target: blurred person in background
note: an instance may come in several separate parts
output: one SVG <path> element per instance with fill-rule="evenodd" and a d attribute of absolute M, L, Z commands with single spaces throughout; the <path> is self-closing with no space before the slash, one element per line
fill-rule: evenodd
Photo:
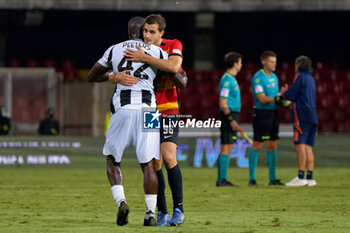
<path fill-rule="evenodd" d="M 5 106 L 3 105 L 1 106 L 0 107 L 0 135 L 9 135 L 11 128 L 11 123 L 10 118 L 7 117 L 3 115 L 3 113 Z"/>
<path fill-rule="evenodd" d="M 39 127 L 38 131 L 39 135 L 49 135 L 54 136 L 59 134 L 59 123 L 54 117 L 55 113 L 55 109 L 53 108 L 48 108 L 46 112 L 46 118 L 41 121 Z"/>
<path fill-rule="evenodd" d="M 294 132 L 294 143 L 297 154 L 299 171 L 297 177 L 296 177 L 285 185 L 288 186 L 296 187 L 300 186 L 315 186 L 316 182 L 313 177 L 314 163 L 314 156 L 312 147 L 314 146 L 318 122 L 318 118 L 316 108 L 316 89 L 315 80 L 311 73 L 312 73 L 312 62 L 310 58 L 306 56 L 299 56 L 295 61 L 295 68 L 296 74 L 292 85 L 290 89 L 284 93 L 285 98 L 292 101 L 292 105 Z M 305 178 L 305 166 L 307 170 L 306 180 Z"/>
<path fill-rule="evenodd" d="M 279 137 L 279 118 L 277 108 L 277 104 L 280 100 L 279 85 L 279 81 L 277 75 L 273 72 L 276 70 L 277 60 L 277 54 L 272 51 L 264 51 L 260 57 L 263 68 L 256 72 L 251 81 L 252 88 L 255 105 L 253 119 L 254 141 L 252 147 L 249 152 L 249 186 L 256 186 L 257 184 L 255 175 L 256 167 L 257 167 L 259 154 L 265 141 L 266 141 L 267 153 L 266 157 L 269 170 L 269 185 L 284 185 L 276 177 L 277 155 L 277 144 Z M 280 89 L 284 92 L 289 87 L 285 86 Z"/>

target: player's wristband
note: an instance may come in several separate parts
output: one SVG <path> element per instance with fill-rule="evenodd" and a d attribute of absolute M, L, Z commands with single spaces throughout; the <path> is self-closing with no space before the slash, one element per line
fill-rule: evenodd
<path fill-rule="evenodd" d="M 276 97 L 274 97 L 274 101 L 277 103 L 278 103 L 282 100 L 282 96 L 281 93 L 278 93 Z"/>
<path fill-rule="evenodd" d="M 236 120 L 234 115 L 231 111 L 230 113 L 226 115 L 227 120 L 230 122 L 234 120 Z"/>

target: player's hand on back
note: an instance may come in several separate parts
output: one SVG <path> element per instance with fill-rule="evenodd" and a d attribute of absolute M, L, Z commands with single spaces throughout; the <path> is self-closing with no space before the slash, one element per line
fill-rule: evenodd
<path fill-rule="evenodd" d="M 145 56 L 147 56 L 143 50 L 140 46 L 137 46 L 137 50 L 127 49 L 122 52 L 124 52 L 124 56 L 127 57 L 127 61 L 141 62 L 145 62 Z"/>
<path fill-rule="evenodd" d="M 132 86 L 137 83 L 138 83 L 139 80 L 136 77 L 132 76 L 129 74 L 131 70 L 125 70 L 118 74 L 116 74 L 112 72 L 109 75 L 108 81 L 113 84 L 117 84 L 118 83 L 127 86 Z"/>

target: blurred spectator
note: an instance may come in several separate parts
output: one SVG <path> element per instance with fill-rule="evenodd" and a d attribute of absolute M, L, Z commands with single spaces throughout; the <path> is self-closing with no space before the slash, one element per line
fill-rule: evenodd
<path fill-rule="evenodd" d="M 39 135 L 58 135 L 59 133 L 59 125 L 58 121 L 54 119 L 55 109 L 53 108 L 48 108 L 46 112 L 46 118 L 40 122 L 40 125 L 38 131 Z"/>
<path fill-rule="evenodd" d="M 7 117 L 3 116 L 3 110 L 5 106 L 3 105 L 1 106 L 0 107 L 0 135 L 8 135 L 10 131 L 11 127 L 10 119 Z"/>

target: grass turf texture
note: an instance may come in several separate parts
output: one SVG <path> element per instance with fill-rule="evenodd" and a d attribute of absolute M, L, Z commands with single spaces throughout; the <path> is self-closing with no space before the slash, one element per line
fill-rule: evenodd
<path fill-rule="evenodd" d="M 237 188 L 223 187 L 215 187 L 217 168 L 193 168 L 185 165 L 190 162 L 182 163 L 182 169 L 184 184 L 184 202 L 186 222 L 183 226 L 174 228 L 168 227 L 147 228 L 142 226 L 145 208 L 142 181 L 142 173 L 133 155 L 133 150 L 128 150 L 122 167 L 124 175 L 125 191 L 130 209 L 129 224 L 122 227 L 115 226 L 115 217 L 117 210 L 110 191 L 105 169 L 105 159 L 100 156 L 103 139 L 80 138 L 84 146 L 80 149 L 59 149 L 47 148 L 60 154 L 72 150 L 71 165 L 59 166 L 35 166 L 25 165 L 20 168 L 13 166 L 0 166 L 0 232 L 247 232 L 349 232 L 350 226 L 350 182 L 349 155 L 350 147 L 348 137 L 319 137 L 315 150 L 316 160 L 315 177 L 319 186 L 307 188 L 272 187 L 268 186 L 268 170 L 265 165 L 265 153 L 261 153 L 257 174 L 258 187 L 248 187 L 248 169 L 229 167 L 228 179 L 241 186 Z M 295 177 L 297 172 L 295 151 L 290 139 L 282 139 L 280 145 L 277 175 L 282 181 L 286 182 Z M 1 148 L 1 154 L 27 153 L 28 148 L 8 149 Z M 166 189 L 169 211 L 172 206 L 170 191 L 168 184 Z M 190 139 L 181 139 L 181 143 L 186 142 L 194 144 Z M 76 141 L 76 138 L 60 138 L 64 140 Z M 193 144 L 187 154 L 192 154 Z"/>

